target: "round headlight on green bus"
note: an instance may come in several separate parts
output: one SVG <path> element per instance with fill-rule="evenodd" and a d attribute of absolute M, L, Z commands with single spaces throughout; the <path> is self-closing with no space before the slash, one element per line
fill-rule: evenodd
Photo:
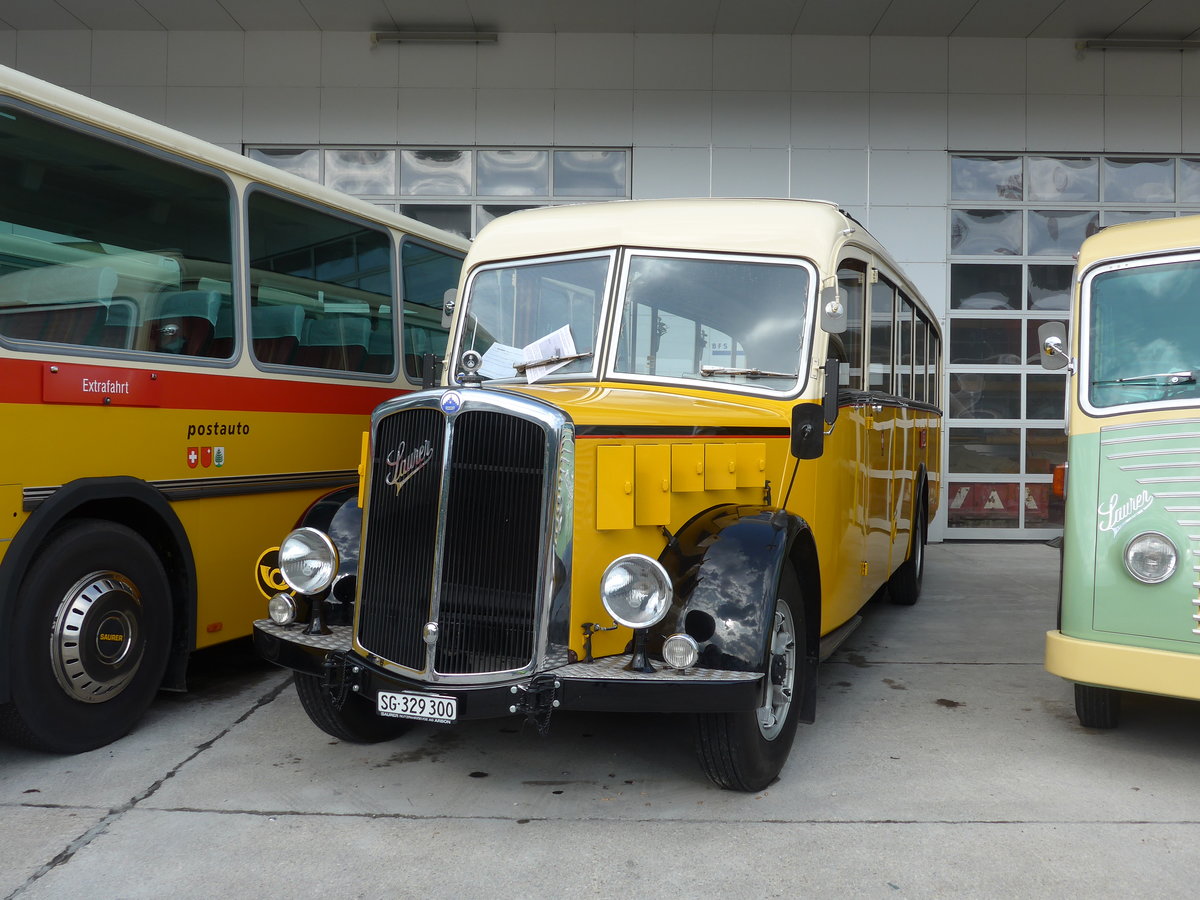
<path fill-rule="evenodd" d="M 1158 532 L 1144 532 L 1134 537 L 1126 546 L 1124 560 L 1127 570 L 1137 580 L 1147 584 L 1161 583 L 1171 577 L 1178 565 L 1178 550 L 1170 538 Z"/>

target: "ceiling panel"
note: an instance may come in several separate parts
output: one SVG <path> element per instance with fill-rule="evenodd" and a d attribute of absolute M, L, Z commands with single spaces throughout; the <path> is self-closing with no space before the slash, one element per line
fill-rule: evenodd
<path fill-rule="evenodd" d="M 1105 38 L 1146 4 L 1147 0 L 1064 0 L 1061 4 L 1046 17 L 1030 36 L 1040 38 Z"/>
<path fill-rule="evenodd" d="M 607 0 L 603 3 L 583 2 L 576 0 L 554 0 L 554 22 L 556 31 L 571 33 L 629 33 L 635 30 L 637 10 L 645 0 Z"/>
<path fill-rule="evenodd" d="M 717 33 L 744 34 L 790 35 L 799 16 L 802 4 L 791 0 L 720 0 L 714 28 Z"/>
<path fill-rule="evenodd" d="M 59 4 L 45 0 L 0 0 L 0 21 L 10 28 L 37 30 L 76 29 L 88 27 Z"/>
<path fill-rule="evenodd" d="M 649 0 L 638 5 L 636 13 L 635 30 L 639 32 L 662 33 L 713 33 L 720 0 Z"/>
<path fill-rule="evenodd" d="M 218 0 L 157 0 L 138 0 L 148 13 L 168 30 L 195 31 L 215 30 L 239 30 L 236 22 L 225 10 Z"/>
<path fill-rule="evenodd" d="M 890 0 L 865 0 L 852 4 L 839 0 L 807 0 L 795 26 L 795 34 L 834 35 L 868 35 L 873 33 L 875 26 L 889 5 Z"/>
<path fill-rule="evenodd" d="M 396 23 L 386 4 L 381 0 L 303 0 L 303 5 L 316 23 L 319 30 L 338 31 L 396 30 Z"/>
<path fill-rule="evenodd" d="M 1195 0 L 1152 0 L 1127 19 L 1116 31 L 1113 37 L 1138 38 L 1187 39 L 1200 29 L 1200 7 Z"/>
<path fill-rule="evenodd" d="M 943 0 L 939 3 L 932 3 L 927 0 L 893 0 L 875 26 L 874 35 L 899 36 L 933 36 L 942 37 L 950 35 L 975 4 L 977 0 Z"/>
<path fill-rule="evenodd" d="M 317 26 L 315 21 L 300 0 L 221 0 L 223 6 L 240 28 L 247 31 L 272 31 L 315 30 Z"/>
<path fill-rule="evenodd" d="M 1015 3 L 1010 0 L 978 0 L 958 24 L 952 35 L 956 37 L 1028 37 L 1061 4 L 1062 0 L 1024 0 L 1020 3 Z"/>
<path fill-rule="evenodd" d="M 398 30 L 419 29 L 439 30 L 445 28 L 451 28 L 461 30 L 479 30 L 482 26 L 472 19 L 470 4 L 465 0 L 384 0 L 384 5 Z"/>
<path fill-rule="evenodd" d="M 133 0 L 57 0 L 57 4 L 53 3 L 43 3 L 48 6 L 58 5 L 64 8 L 87 27 L 94 30 L 162 30 L 163 26 L 143 5 Z"/>
<path fill-rule="evenodd" d="M 490 23 L 503 23 L 503 28 L 499 30 L 515 32 L 553 32 L 553 7 L 552 0 L 467 0 L 467 5 L 476 27 L 489 30 L 497 30 Z"/>

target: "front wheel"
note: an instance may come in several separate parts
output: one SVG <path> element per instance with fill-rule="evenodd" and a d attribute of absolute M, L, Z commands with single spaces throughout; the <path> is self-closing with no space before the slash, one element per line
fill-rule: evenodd
<path fill-rule="evenodd" d="M 20 585 L 9 643 L 12 674 L 11 702 L 0 708 L 0 733 L 22 746 L 53 752 L 78 753 L 106 745 L 126 734 L 144 713 L 159 687 L 168 660 L 172 618 L 170 587 L 163 567 L 149 542 L 128 527 L 105 520 L 80 519 L 59 528 L 37 554 Z"/>
<path fill-rule="evenodd" d="M 1120 711 L 1120 692 L 1113 689 L 1075 683 L 1074 690 L 1076 713 L 1081 725 L 1086 728 L 1111 729 L 1118 726 Z"/>
<path fill-rule="evenodd" d="M 788 758 L 795 734 L 802 697 L 803 607 L 798 581 L 789 565 L 783 572 L 765 649 L 763 705 L 756 709 L 728 713 L 702 714 L 695 716 L 695 733 L 697 753 L 702 767 L 709 779 L 721 788 L 749 792 L 761 791 L 775 780 Z"/>
<path fill-rule="evenodd" d="M 339 708 L 322 685 L 320 677 L 297 672 L 295 676 L 295 687 L 302 706 L 313 723 L 320 729 L 333 737 L 351 743 L 376 743 L 392 739 L 401 735 L 411 728 L 413 722 L 406 720 L 379 716 L 362 697 L 349 694 Z"/>

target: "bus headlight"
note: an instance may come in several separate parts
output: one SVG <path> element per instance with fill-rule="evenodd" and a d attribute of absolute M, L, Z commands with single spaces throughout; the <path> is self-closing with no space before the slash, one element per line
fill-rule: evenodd
<path fill-rule="evenodd" d="M 673 594 L 670 579 L 662 565 L 652 558 L 639 554 L 630 554 L 616 559 L 606 568 L 601 581 L 601 598 L 606 610 L 621 625 L 637 629 L 651 626 L 659 622 L 669 609 Z"/>
<path fill-rule="evenodd" d="M 669 636 L 665 639 L 662 650 L 663 658 L 667 665 L 676 669 L 685 669 L 695 665 L 698 660 L 699 654 L 698 644 L 690 635 L 678 633 Z"/>
<path fill-rule="evenodd" d="M 289 625 L 296 621 L 297 615 L 297 605 L 295 600 L 288 592 L 279 592 L 268 601 L 268 614 L 274 623 L 281 626 Z"/>
<path fill-rule="evenodd" d="M 1175 572 L 1178 561 L 1178 552 L 1173 542 L 1163 534 L 1156 532 L 1145 532 L 1134 537 L 1126 547 L 1124 557 L 1126 568 L 1135 579 L 1147 584 L 1156 584 L 1165 581 Z"/>
<path fill-rule="evenodd" d="M 305 527 L 292 531 L 282 542 L 278 554 L 280 571 L 283 579 L 290 588 L 301 594 L 314 594 L 324 590 L 331 585 L 338 569 L 339 562 L 337 550 L 329 537 L 317 529 Z"/>

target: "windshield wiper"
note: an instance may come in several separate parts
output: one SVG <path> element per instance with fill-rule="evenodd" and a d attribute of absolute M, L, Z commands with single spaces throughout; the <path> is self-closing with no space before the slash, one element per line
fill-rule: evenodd
<path fill-rule="evenodd" d="M 533 368 L 581 359 L 590 358 L 594 355 L 592 351 L 579 353 L 553 356 L 537 360 L 514 364 L 513 365 L 514 370 L 520 374 L 524 374 L 528 369 Z"/>
<path fill-rule="evenodd" d="M 701 365 L 700 370 L 701 375 L 708 377 L 719 375 L 742 375 L 753 378 L 769 377 L 798 378 L 798 373 L 788 373 L 763 370 L 759 368 L 733 368 L 708 365 Z"/>
<path fill-rule="evenodd" d="M 1162 383 L 1166 385 L 1195 384 L 1197 380 L 1192 370 L 1166 373 L 1155 373 L 1109 380 L 1096 380 L 1091 383 L 1095 385 L 1136 384 L 1149 384 L 1156 385 Z"/>

